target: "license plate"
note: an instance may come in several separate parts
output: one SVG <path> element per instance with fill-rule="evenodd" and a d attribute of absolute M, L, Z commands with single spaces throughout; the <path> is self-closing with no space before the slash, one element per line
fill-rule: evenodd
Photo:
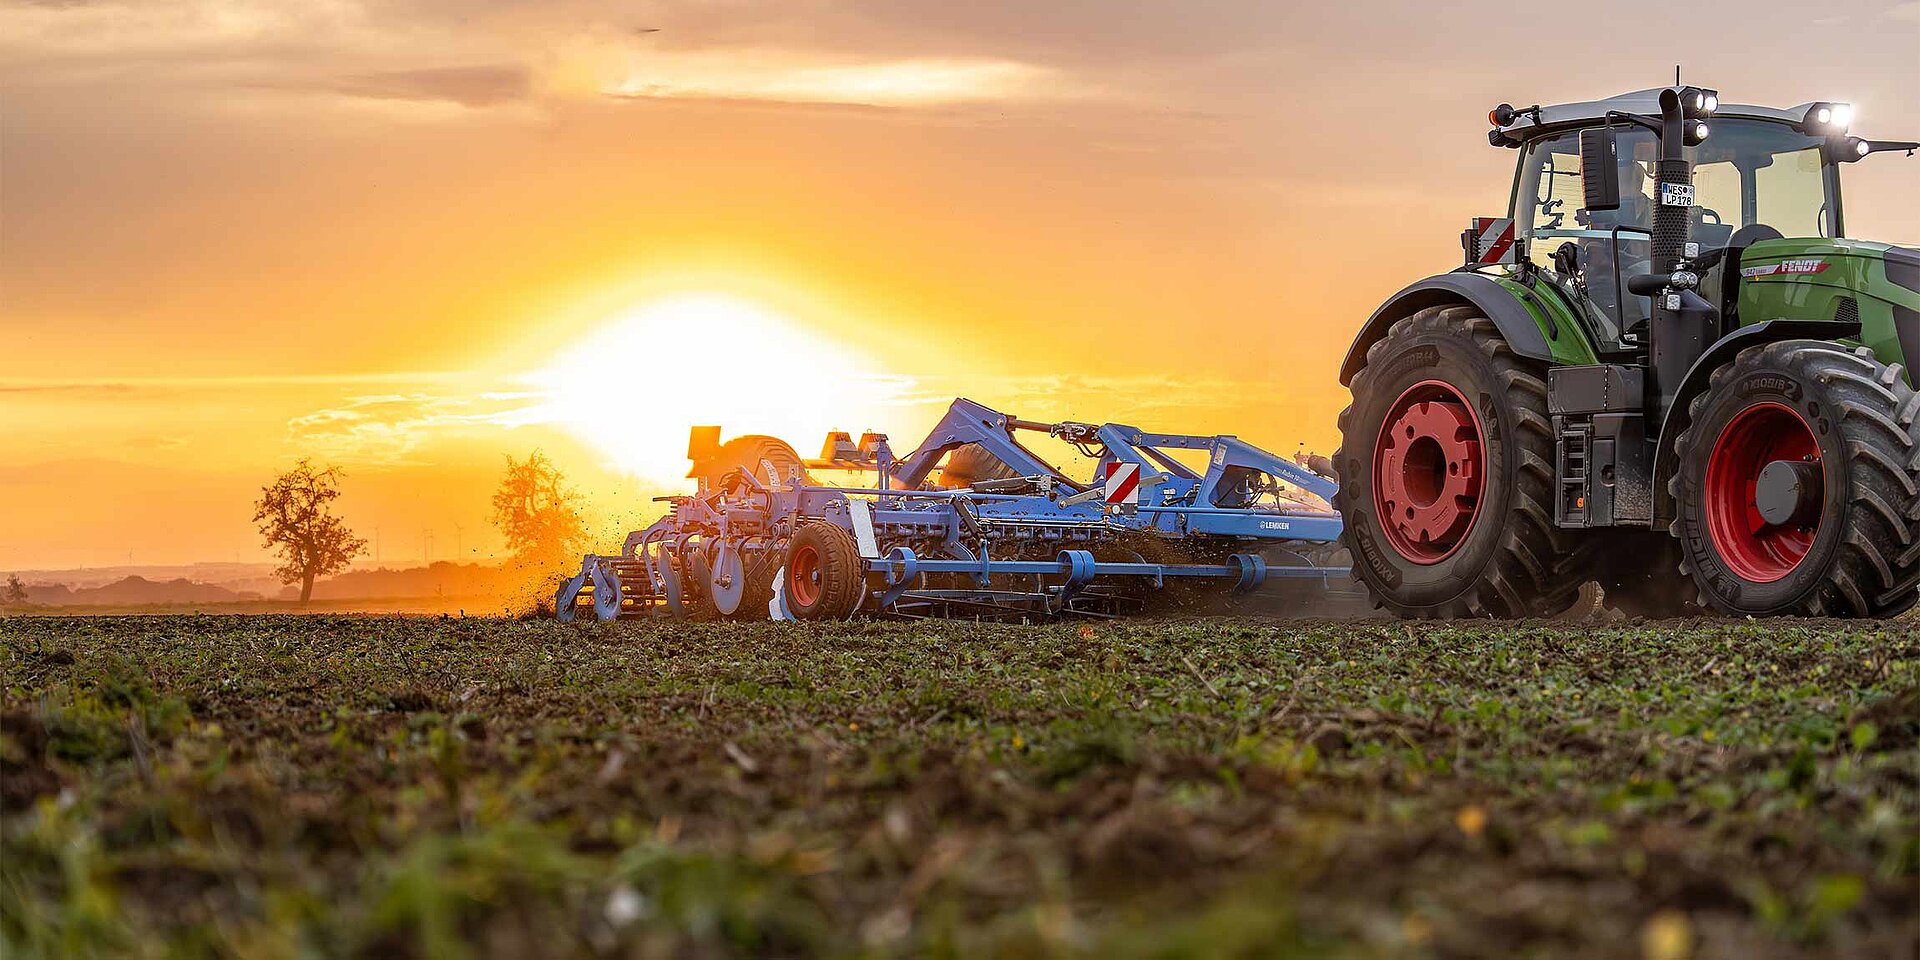
<path fill-rule="evenodd" d="M 1660 186 L 1660 201 L 1662 205 L 1684 207 L 1690 207 L 1694 205 L 1693 192 L 1693 186 L 1689 184 L 1663 183 Z"/>

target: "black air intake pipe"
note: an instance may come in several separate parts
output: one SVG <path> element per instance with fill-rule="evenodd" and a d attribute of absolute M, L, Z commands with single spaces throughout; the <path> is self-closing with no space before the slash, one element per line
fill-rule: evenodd
<path fill-rule="evenodd" d="M 1686 120 L 1681 90 L 1670 89 L 1659 95 L 1662 114 L 1661 156 L 1656 165 L 1652 242 L 1652 259 L 1655 274 L 1664 276 L 1673 272 L 1684 255 L 1690 236 L 1692 209 L 1690 205 L 1671 205 L 1666 201 L 1670 198 L 1669 184 L 1685 188 L 1683 192 L 1690 196 L 1692 167 L 1685 158 Z"/>

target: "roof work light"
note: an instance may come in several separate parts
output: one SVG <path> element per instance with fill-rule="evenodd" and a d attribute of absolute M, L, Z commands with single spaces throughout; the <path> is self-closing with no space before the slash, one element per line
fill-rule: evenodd
<path fill-rule="evenodd" d="M 1801 131 L 1810 135 L 1823 136 L 1841 136 L 1847 133 L 1853 118 L 1853 108 L 1850 104 L 1834 102 L 1816 102 L 1809 105 L 1799 124 Z"/>
<path fill-rule="evenodd" d="M 1680 100 L 1685 116 L 1690 119 L 1703 119 L 1711 116 L 1718 107 L 1719 103 L 1717 91 L 1711 89 L 1694 87 L 1685 87 L 1680 90 Z"/>

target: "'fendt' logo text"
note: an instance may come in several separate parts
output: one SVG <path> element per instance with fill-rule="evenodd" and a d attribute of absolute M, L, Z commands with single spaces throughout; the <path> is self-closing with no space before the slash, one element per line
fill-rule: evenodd
<path fill-rule="evenodd" d="M 1741 269 L 1742 277 L 1753 278 L 1780 275 L 1798 275 L 1817 274 L 1827 270 L 1830 265 L 1826 260 L 1810 258 L 1806 259 L 1789 259 L 1776 264 L 1761 265 Z"/>

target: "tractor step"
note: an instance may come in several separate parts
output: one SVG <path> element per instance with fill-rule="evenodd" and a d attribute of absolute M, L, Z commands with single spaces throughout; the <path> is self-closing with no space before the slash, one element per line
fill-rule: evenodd
<path fill-rule="evenodd" d="M 1588 466 L 1591 434 L 1590 424 L 1585 422 L 1563 423 L 1559 430 L 1556 445 L 1556 481 L 1558 492 L 1555 521 L 1557 525 L 1564 527 L 1587 527 L 1590 515 L 1588 506 L 1589 480 Z"/>

